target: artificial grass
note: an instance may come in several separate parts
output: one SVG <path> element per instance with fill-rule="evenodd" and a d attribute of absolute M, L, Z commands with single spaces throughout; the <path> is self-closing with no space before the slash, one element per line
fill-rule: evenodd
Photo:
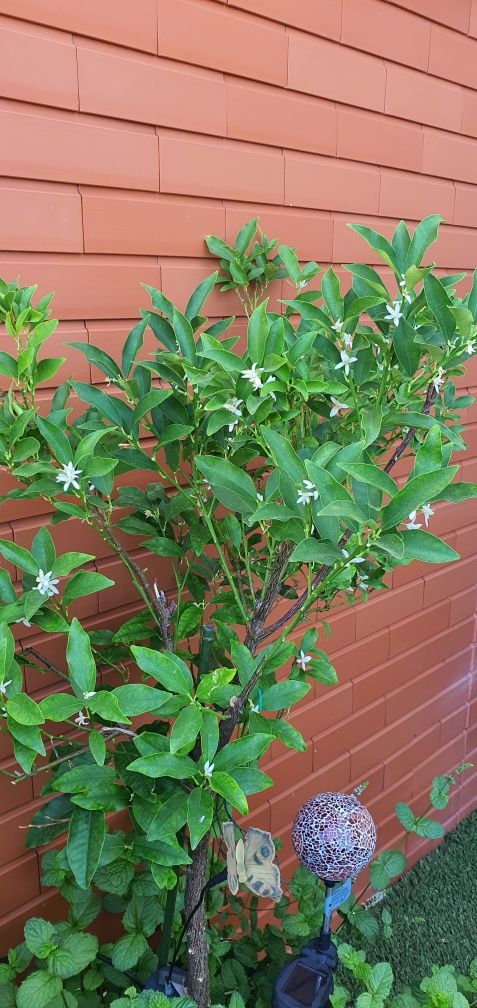
<path fill-rule="evenodd" d="M 376 912 L 386 907 L 392 915 L 393 937 L 387 941 L 380 937 L 368 954 L 368 961 L 373 962 L 387 960 L 393 967 L 396 989 L 406 985 L 417 986 L 433 965 L 453 964 L 459 972 L 466 973 L 472 959 L 477 956 L 477 810 L 448 834 L 440 846 L 418 862 L 412 869 L 389 890 L 385 900 L 376 907 Z"/>

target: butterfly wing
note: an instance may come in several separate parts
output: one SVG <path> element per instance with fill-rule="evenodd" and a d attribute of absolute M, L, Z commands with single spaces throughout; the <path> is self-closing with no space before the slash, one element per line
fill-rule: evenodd
<path fill-rule="evenodd" d="M 236 845 L 234 833 L 234 824 L 231 822 L 224 822 L 222 825 L 222 834 L 226 848 L 227 874 L 228 887 L 233 896 L 237 894 L 239 887 L 239 881 L 237 868 L 236 851 Z"/>
<path fill-rule="evenodd" d="M 245 883 L 253 894 L 276 901 L 280 899 L 282 895 L 279 866 L 274 861 L 276 852 L 271 833 L 251 827 L 247 832 L 244 842 Z"/>

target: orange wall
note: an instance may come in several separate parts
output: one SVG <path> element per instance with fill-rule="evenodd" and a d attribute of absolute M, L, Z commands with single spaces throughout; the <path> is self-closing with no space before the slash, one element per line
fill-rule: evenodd
<path fill-rule="evenodd" d="M 211 269 L 201 237 L 208 231 L 231 239 L 245 219 L 259 212 L 265 231 L 296 247 L 301 258 L 338 263 L 371 254 L 344 225 L 350 219 L 390 228 L 399 215 L 412 221 L 436 211 L 446 219 L 436 251 L 439 266 L 451 270 L 477 266 L 477 0 L 185 0 L 0 0 L 0 160 L 0 276 L 56 290 L 55 307 L 62 321 L 57 341 L 86 338 L 114 353 L 146 300 L 139 283 L 152 283 L 181 305 L 196 282 Z M 309 795 L 323 789 L 345 788 L 369 778 L 366 800 L 381 825 L 380 844 L 395 838 L 394 802 L 414 798 L 419 809 L 432 776 L 477 753 L 477 675 L 472 672 L 476 594 L 477 508 L 472 500 L 460 506 L 442 505 L 432 523 L 463 556 L 453 567 L 440 570 L 416 563 L 394 575 L 392 592 L 332 616 L 330 648 L 341 684 L 328 692 L 318 686 L 315 698 L 302 705 L 294 721 L 310 743 L 306 755 L 272 754 L 276 786 L 256 801 L 253 820 L 284 836 L 283 862 L 290 858 L 289 825 L 295 809 Z M 40 894 L 37 853 L 23 854 L 24 827 L 38 803 L 37 781 L 14 786 L 0 775 L 0 955 L 15 938 L 25 913 L 55 913 L 55 899 Z M 77 526 L 78 543 L 103 559 L 103 569 L 118 580 L 117 587 L 83 603 L 79 614 L 98 626 L 107 610 L 122 618 L 135 600 L 117 564 L 88 530 Z M 2 506 L 0 535 L 26 545 L 47 516 L 43 503 Z M 468 775 L 443 816 L 450 826 L 477 804 L 477 774 Z M 464 479 L 477 480 L 477 408 L 466 413 L 468 452 L 462 455 Z M 75 350 L 70 352 L 62 376 L 100 380 Z M 71 548 L 72 526 L 60 525 L 54 532 L 61 548 Z M 47 680 L 26 672 L 30 692 L 44 690 Z M 230 298 L 213 295 L 214 313 L 229 312 Z M 46 654 L 61 663 L 61 642 L 49 639 Z M 0 741 L 0 769 L 10 767 L 8 748 Z M 460 385 L 477 385 L 475 362 Z M 424 846 L 410 842 L 413 859 Z"/>

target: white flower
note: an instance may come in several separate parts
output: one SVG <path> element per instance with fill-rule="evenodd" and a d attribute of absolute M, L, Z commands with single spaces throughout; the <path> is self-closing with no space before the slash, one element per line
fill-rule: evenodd
<path fill-rule="evenodd" d="M 242 413 L 239 407 L 243 402 L 243 400 L 236 398 L 232 398 L 228 403 L 223 404 L 222 408 L 230 412 L 237 417 L 241 417 Z"/>
<path fill-rule="evenodd" d="M 22 624 L 29 628 L 32 624 L 25 618 L 21 618 L 17 620 L 14 622 L 17 624 Z"/>
<path fill-rule="evenodd" d="M 338 334 L 341 333 L 344 323 L 345 322 L 340 319 L 338 319 L 332 326 L 331 324 L 331 329 L 332 329 L 338 333 Z"/>
<path fill-rule="evenodd" d="M 367 575 L 363 575 L 358 572 L 356 576 L 356 583 L 357 587 L 363 590 L 367 590 L 368 586 L 367 582 L 368 582 L 369 578 Z"/>
<path fill-rule="evenodd" d="M 8 686 L 12 685 L 12 680 L 11 680 L 4 682 L 0 683 L 0 694 L 5 695 L 6 695 L 6 691 Z"/>
<path fill-rule="evenodd" d="M 344 548 L 340 550 L 344 558 L 349 561 L 345 565 L 345 567 L 349 567 L 352 564 L 357 564 L 365 562 L 365 558 L 360 556 L 349 559 L 349 552 Z"/>
<path fill-rule="evenodd" d="M 429 518 L 434 514 L 434 510 L 432 508 L 430 504 L 424 504 L 422 507 L 422 511 L 426 527 L 428 527 L 429 522 Z"/>
<path fill-rule="evenodd" d="M 213 772 L 215 764 L 208 761 L 205 761 L 203 772 L 205 776 L 206 776 L 209 780 Z"/>
<path fill-rule="evenodd" d="M 254 362 L 251 369 L 247 369 L 241 372 L 241 376 L 249 381 L 252 385 L 255 391 L 263 387 L 263 384 L 260 375 L 264 369 L 262 368 L 257 368 L 257 364 Z"/>
<path fill-rule="evenodd" d="M 340 411 L 348 410 L 350 407 L 346 404 L 339 402 L 335 397 L 331 396 L 331 400 L 333 404 L 333 407 L 330 412 L 330 417 L 334 417 L 340 413 Z"/>
<path fill-rule="evenodd" d="M 417 514 L 416 509 L 409 514 L 409 521 L 406 525 L 406 528 L 410 530 L 415 529 L 419 529 L 422 527 L 422 523 L 416 523 L 416 518 Z"/>
<path fill-rule="evenodd" d="M 468 355 L 472 355 L 475 351 L 475 340 L 470 338 L 467 342 L 466 348 L 467 352 Z"/>
<path fill-rule="evenodd" d="M 437 374 L 433 380 L 433 386 L 435 391 L 439 394 L 440 388 L 443 385 L 445 380 L 443 376 L 444 372 L 442 367 L 440 367 Z"/>
<path fill-rule="evenodd" d="M 202 484 L 203 484 L 207 492 L 211 492 L 212 487 L 211 489 L 210 483 L 206 480 L 208 479 L 204 479 L 199 482 Z M 150 513 L 151 517 L 155 517 L 151 514 L 153 513 Z"/>
<path fill-rule="evenodd" d="M 302 649 L 298 658 L 296 658 L 296 664 L 300 666 L 303 671 L 306 671 L 306 667 L 308 663 L 312 661 L 312 657 L 307 654 L 306 656 Z"/>
<path fill-rule="evenodd" d="M 342 368 L 344 368 L 345 375 L 348 376 L 350 371 L 350 365 L 358 360 L 356 359 L 358 358 L 350 356 L 345 350 L 340 351 L 341 362 L 335 366 L 335 370 Z"/>
<path fill-rule="evenodd" d="M 80 489 L 80 485 L 77 480 L 77 476 L 81 474 L 82 470 L 75 468 L 74 464 L 70 461 L 62 467 L 62 471 L 59 472 L 56 478 L 56 482 L 63 483 L 63 491 L 67 492 L 70 486 L 77 490 Z"/>
<path fill-rule="evenodd" d="M 46 573 L 40 568 L 36 579 L 37 583 L 32 590 L 38 590 L 41 595 L 47 596 L 50 598 L 59 593 L 58 590 L 55 586 L 59 583 L 59 579 L 52 578 L 52 571 L 46 572 Z"/>
<path fill-rule="evenodd" d="M 272 401 L 276 401 L 276 397 L 275 393 L 271 390 L 270 390 L 266 393 L 274 400 Z M 274 378 L 271 374 L 265 383 L 265 387 L 269 383 L 274 381 Z"/>
<path fill-rule="evenodd" d="M 96 695 L 96 691 L 92 690 L 94 691 L 87 691 L 83 693 L 83 696 L 84 700 L 87 700 L 95 696 Z"/>
<path fill-rule="evenodd" d="M 262 503 L 264 499 L 263 495 L 257 492 L 256 496 L 259 503 Z"/>
<path fill-rule="evenodd" d="M 199 823 L 203 823 L 205 820 L 205 815 L 204 815 L 199 818 Z"/>
<path fill-rule="evenodd" d="M 258 713 L 260 713 L 260 708 L 258 704 L 254 704 L 251 700 L 249 700 L 249 704 L 250 706 L 251 712 Z"/>
<path fill-rule="evenodd" d="M 343 336 L 343 341 L 345 345 L 345 347 L 350 348 L 352 347 L 353 343 L 353 339 L 352 335 L 348 333 L 344 333 Z"/>
<path fill-rule="evenodd" d="M 304 489 L 300 489 L 298 493 L 297 499 L 297 503 L 305 505 L 309 503 L 312 499 L 317 500 L 319 495 L 317 489 L 311 481 L 305 479 L 303 482 Z"/>
<path fill-rule="evenodd" d="M 299 282 L 299 286 L 300 288 L 304 288 L 309 282 L 309 281 L 305 279 L 300 281 Z"/>
<path fill-rule="evenodd" d="M 384 316 L 385 320 L 388 320 L 398 327 L 400 319 L 404 316 L 401 310 L 402 303 L 398 300 L 392 301 L 392 305 L 386 303 L 386 307 L 388 311 L 388 315 Z"/>
<path fill-rule="evenodd" d="M 76 724 L 80 727 L 84 727 L 88 725 L 89 725 L 89 720 L 86 716 L 81 710 L 78 715 L 74 720 Z"/>

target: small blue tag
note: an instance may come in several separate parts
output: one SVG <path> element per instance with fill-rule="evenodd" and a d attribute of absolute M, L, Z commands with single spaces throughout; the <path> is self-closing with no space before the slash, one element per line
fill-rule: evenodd
<path fill-rule="evenodd" d="M 257 705 L 260 712 L 263 708 L 263 693 L 261 688 L 259 688 L 258 691 L 258 703 Z"/>
<path fill-rule="evenodd" d="M 345 882 L 338 886 L 333 888 L 329 896 L 325 899 L 324 906 L 324 913 L 328 916 L 348 898 L 351 892 L 352 885 L 351 878 L 348 878 Z"/>

